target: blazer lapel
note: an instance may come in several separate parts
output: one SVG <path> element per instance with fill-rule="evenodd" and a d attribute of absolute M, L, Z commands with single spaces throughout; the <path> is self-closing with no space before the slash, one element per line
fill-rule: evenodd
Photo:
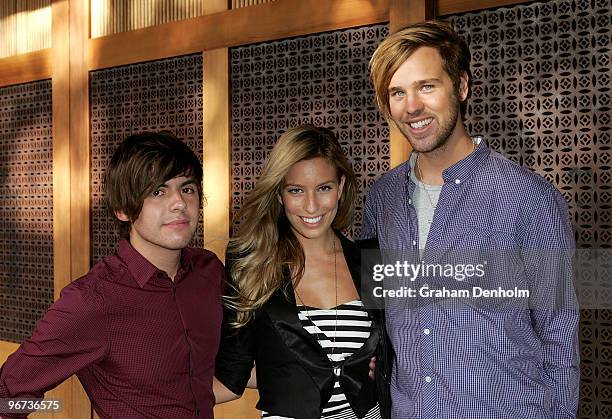
<path fill-rule="evenodd" d="M 275 292 L 262 309 L 268 316 L 282 340 L 295 357 L 309 373 L 321 391 L 321 400 L 328 400 L 331 396 L 333 389 L 334 377 L 330 361 L 315 337 L 304 329 L 298 316 L 293 286 L 287 273 L 285 286 Z M 357 291 L 361 295 L 360 249 L 356 244 L 351 242 L 339 233 L 344 255 Z M 363 351 L 374 352 L 379 339 L 379 331 L 373 321 L 370 337 L 354 356 Z"/>
<path fill-rule="evenodd" d="M 328 358 L 314 336 L 309 333 L 303 328 L 297 313 L 293 288 L 291 282 L 287 281 L 286 291 L 278 290 L 261 309 L 266 312 L 279 335 L 287 347 L 310 374 L 320 389 L 333 388 L 333 375 Z"/>

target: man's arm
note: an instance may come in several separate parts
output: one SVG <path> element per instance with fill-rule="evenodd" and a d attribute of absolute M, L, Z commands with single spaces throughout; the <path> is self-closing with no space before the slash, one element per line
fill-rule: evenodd
<path fill-rule="evenodd" d="M 106 350 L 105 335 L 102 318 L 102 299 L 91 290 L 81 284 L 73 283 L 64 289 L 59 300 L 53 304 L 37 325 L 32 337 L 24 341 L 17 351 L 10 356 L 0 370 L 0 398 L 42 398 L 45 392 L 58 385 L 73 374 L 90 364 L 102 359 Z M 13 416 L 1 412 L 3 418 L 24 417 L 23 415 Z"/>
<path fill-rule="evenodd" d="M 549 384 L 553 393 L 553 417 L 558 418 L 574 418 L 577 412 L 579 396 L 579 342 L 578 338 L 579 310 L 573 283 L 572 257 L 575 246 L 571 224 L 569 219 L 567 206 L 562 196 L 551 187 L 551 191 L 540 198 L 531 213 L 532 217 L 527 227 L 522 245 L 525 268 L 532 293 L 530 297 L 531 316 L 534 329 L 542 342 L 543 356 L 544 378 Z"/>

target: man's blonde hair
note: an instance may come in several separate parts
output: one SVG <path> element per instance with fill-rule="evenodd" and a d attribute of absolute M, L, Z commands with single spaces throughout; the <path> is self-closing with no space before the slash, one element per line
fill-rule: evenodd
<path fill-rule="evenodd" d="M 460 91 L 461 75 L 468 75 L 468 97 L 469 97 L 471 77 L 470 64 L 470 52 L 466 43 L 454 30 L 450 24 L 440 21 L 427 21 L 407 26 L 388 36 L 376 49 L 370 61 L 370 76 L 374 86 L 378 105 L 385 118 L 390 122 L 391 118 L 388 87 L 393 76 L 402 64 L 420 47 L 432 47 L 438 51 L 442 60 L 444 70 L 452 80 L 456 94 Z M 462 101 L 461 106 L 462 118 L 465 114 L 466 101 Z"/>

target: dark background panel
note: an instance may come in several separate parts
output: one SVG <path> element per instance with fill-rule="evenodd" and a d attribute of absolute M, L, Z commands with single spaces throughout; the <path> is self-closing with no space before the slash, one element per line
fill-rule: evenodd
<path fill-rule="evenodd" d="M 0 88 L 0 340 L 18 342 L 30 336 L 36 322 L 46 311 L 53 301 L 54 293 L 53 254 L 53 188 L 51 80 L 45 80 Z"/>
<path fill-rule="evenodd" d="M 311 35 L 235 48 L 231 49 L 232 151 L 232 214 L 236 213 L 250 190 L 254 187 L 269 153 L 281 134 L 291 127 L 307 123 L 332 129 L 338 136 L 341 144 L 356 173 L 358 190 L 365 193 L 376 179 L 389 170 L 389 129 L 375 106 L 373 90 L 368 77 L 368 62 L 375 48 L 388 34 L 388 27 L 384 24 Z M 355 224 L 347 233 L 356 238 L 361 230 L 363 212 L 363 194 L 357 198 Z"/>
<path fill-rule="evenodd" d="M 203 62 L 201 54 L 190 55 L 90 72 L 91 146 L 91 225 L 92 264 L 115 251 L 119 238 L 117 229 L 104 204 L 103 197 L 103 184 L 104 170 L 118 144 L 129 135 L 145 131 L 169 131 L 185 141 L 202 160 L 203 146 Z M 203 223 L 200 215 L 200 222 L 192 246 L 203 247 Z"/>
<path fill-rule="evenodd" d="M 526 166 L 543 176 L 559 189 L 568 202 L 578 248 L 584 249 L 610 249 L 612 242 L 611 215 L 611 165 L 612 155 L 610 98 L 612 94 L 610 65 L 611 37 L 611 4 L 609 0 L 556 0 L 453 16 L 448 18 L 469 43 L 472 54 L 473 89 L 468 108 L 467 126 L 469 133 L 483 135 L 492 147 L 519 164 Z M 612 418 L 612 311 L 591 307 L 581 310 L 581 391 L 580 418 Z M 583 275 L 577 286 L 580 293 L 592 294 L 602 290 L 609 292 L 610 278 L 603 275 Z M 604 273 L 603 268 L 592 272 Z M 578 255 L 590 254 L 583 250 Z"/>

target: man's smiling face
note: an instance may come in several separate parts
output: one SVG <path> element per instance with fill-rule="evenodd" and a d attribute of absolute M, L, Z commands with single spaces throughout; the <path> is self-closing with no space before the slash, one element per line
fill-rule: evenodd
<path fill-rule="evenodd" d="M 467 98 L 467 76 L 462 76 L 460 91 L 456 93 L 451 79 L 444 69 L 442 60 L 437 49 L 429 47 L 420 47 L 399 67 L 392 77 L 388 88 L 389 92 L 389 104 L 392 119 L 403 134 L 408 140 L 415 151 L 427 153 L 441 147 L 460 132 L 459 128 L 462 124 L 460 116 L 460 102 Z"/>

